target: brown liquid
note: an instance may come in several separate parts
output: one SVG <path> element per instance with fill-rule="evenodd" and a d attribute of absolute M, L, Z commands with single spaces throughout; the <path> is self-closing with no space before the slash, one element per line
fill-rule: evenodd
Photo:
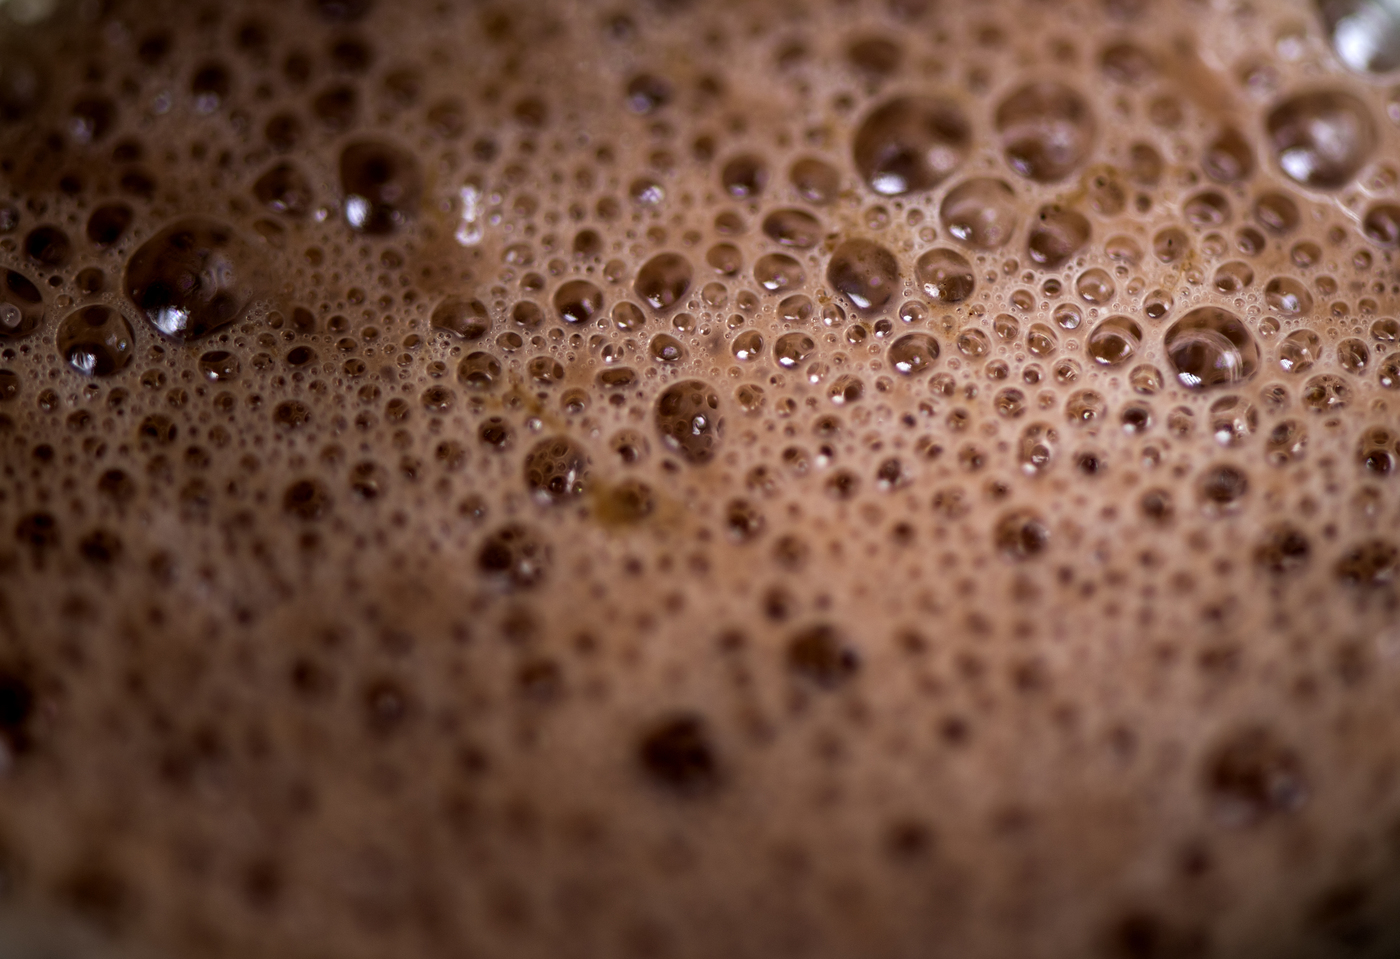
<path fill-rule="evenodd" d="M 20 26 L 10 0 L 0 55 L 0 302 L 0 954 L 169 957 L 590 956 L 1120 957 L 1393 955 L 1400 941 L 1395 652 L 1400 648 L 1400 377 L 1394 251 L 1400 231 L 1393 104 L 1377 77 L 1345 71 L 1312 7 L 1098 2 L 549 5 L 451 8 L 429 3 L 74 4 Z"/>

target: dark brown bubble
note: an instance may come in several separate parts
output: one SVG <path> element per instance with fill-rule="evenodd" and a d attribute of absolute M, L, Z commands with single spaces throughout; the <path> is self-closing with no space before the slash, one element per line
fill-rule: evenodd
<path fill-rule="evenodd" d="M 672 252 L 664 252 L 656 255 L 646 261 L 638 271 L 634 284 L 634 291 L 656 311 L 666 311 L 683 299 L 691 286 L 694 270 L 690 260 L 681 254 Z"/>
<path fill-rule="evenodd" d="M 239 235 L 225 224 L 204 217 L 189 217 L 172 224 L 145 242 L 128 261 L 124 285 L 126 293 L 144 317 L 160 333 L 180 343 L 199 339 L 237 319 L 253 297 L 247 284 L 254 265 L 251 251 Z"/>
<path fill-rule="evenodd" d="M 1349 585 L 1372 588 L 1379 588 L 1395 582 L 1400 572 L 1400 549 L 1392 542 L 1377 538 L 1364 541 L 1346 550 L 1337 562 L 1335 569 L 1338 578 Z"/>
<path fill-rule="evenodd" d="M 860 122 L 853 144 L 854 161 L 861 178 L 877 193 L 889 196 L 932 189 L 944 180 L 964 162 L 971 147 L 971 128 L 961 109 L 953 101 L 921 96 L 895 98 L 876 108 Z"/>
<path fill-rule="evenodd" d="M 60 268 L 67 264 L 71 258 L 72 250 L 71 243 L 66 233 L 59 227 L 52 225 L 42 225 L 31 230 L 24 238 L 24 249 L 26 257 L 34 264 L 51 269 Z"/>
<path fill-rule="evenodd" d="M 1087 245 L 1091 236 L 1091 226 L 1087 218 L 1080 213 L 1055 206 L 1047 206 L 1040 209 L 1030 231 L 1027 245 L 1030 258 L 1038 265 L 1047 269 L 1056 269 L 1062 266 Z"/>
<path fill-rule="evenodd" d="M 762 225 L 763 233 L 781 245 L 798 249 L 808 249 L 814 246 L 822 239 L 822 225 L 817 218 L 802 210 L 787 208 L 773 211 L 764 218 Z"/>
<path fill-rule="evenodd" d="M 1300 221 L 1300 215 L 1296 202 L 1286 194 L 1271 191 L 1260 195 L 1254 205 L 1254 215 L 1260 224 L 1275 234 L 1284 235 L 1296 228 Z"/>
<path fill-rule="evenodd" d="M 1304 187 L 1328 190 L 1342 187 L 1352 180 L 1374 151 L 1377 137 L 1373 120 L 1366 106 L 1353 95 L 1337 90 L 1315 90 L 1295 95 L 1273 108 L 1265 119 L 1266 130 L 1278 165 L 1287 176 Z"/>
<path fill-rule="evenodd" d="M 658 400 L 655 411 L 656 424 L 664 445 L 690 463 L 698 465 L 709 462 L 715 454 L 721 433 L 722 419 L 720 415 L 718 394 L 706 383 L 696 380 L 687 380 L 674 384 L 663 391 Z"/>
<path fill-rule="evenodd" d="M 1119 315 L 1109 317 L 1097 325 L 1089 337 L 1087 344 L 1087 350 L 1094 360 L 1102 365 L 1113 366 L 1126 362 L 1136 355 L 1141 345 L 1142 335 L 1141 327 L 1129 317 Z"/>
<path fill-rule="evenodd" d="M 1307 566 L 1311 553 L 1311 545 L 1305 534 L 1293 525 L 1281 522 L 1270 528 L 1255 548 L 1254 557 L 1257 565 L 1276 576 L 1295 572 Z"/>
<path fill-rule="evenodd" d="M 124 236 L 134 220 L 134 213 L 130 206 L 124 203 L 117 202 L 104 204 L 93 210 L 88 219 L 85 230 L 87 239 L 100 249 L 104 249 L 115 244 Z"/>
<path fill-rule="evenodd" d="M 1225 127 L 1206 148 L 1202 160 L 1202 166 L 1208 177 L 1218 183 L 1227 184 L 1239 182 L 1251 176 L 1254 170 L 1254 158 L 1252 149 L 1242 134 L 1235 127 Z"/>
<path fill-rule="evenodd" d="M 56 346 L 67 363 L 79 372 L 86 375 L 105 376 L 120 371 L 128 364 L 134 352 L 134 336 L 131 326 L 119 312 L 104 305 L 95 304 L 77 310 L 65 317 L 59 327 L 56 338 Z"/>
<path fill-rule="evenodd" d="M 1014 192 L 1009 185 L 1000 179 L 983 177 L 967 180 L 952 188 L 945 197 L 939 208 L 940 220 L 951 235 L 970 246 L 980 249 L 996 249 L 1008 244 L 1019 220 L 1018 206 Z"/>
<path fill-rule="evenodd" d="M 589 471 L 589 460 L 583 449 L 567 437 L 555 436 L 540 441 L 531 448 L 524 460 L 524 475 L 527 485 L 536 501 L 546 505 L 566 502 L 577 498 L 583 494 Z"/>
<path fill-rule="evenodd" d="M 856 238 L 843 241 L 833 252 L 827 268 L 827 279 L 838 293 L 844 294 L 855 307 L 863 312 L 872 312 L 884 309 L 899 290 L 900 282 L 898 263 L 893 254 L 884 247 L 870 240 Z"/>
<path fill-rule="evenodd" d="M 1064 179 L 1084 163 L 1092 147 L 1096 124 L 1087 105 L 1079 93 L 1068 86 L 1052 81 L 1039 81 L 1022 87 L 1012 93 L 998 106 L 995 116 L 996 129 L 1001 137 L 1008 165 L 1019 174 L 1037 182 L 1048 183 Z"/>
<path fill-rule="evenodd" d="M 1027 560 L 1039 555 L 1047 548 L 1050 538 L 1050 531 L 1044 520 L 1036 512 L 1026 509 L 1019 509 L 1005 514 L 996 522 L 993 532 L 993 540 L 998 551 L 1015 560 Z"/>
<path fill-rule="evenodd" d="M 434 309 L 430 319 L 430 325 L 433 329 L 447 332 L 468 341 L 478 340 L 488 333 L 492 324 L 488 308 L 480 300 L 474 299 L 469 300 L 454 296 L 446 299 Z"/>
<path fill-rule="evenodd" d="M 45 304 L 42 292 L 28 277 L 17 271 L 7 269 L 0 290 L 0 339 L 24 337 L 34 332 L 45 317 Z"/>
<path fill-rule="evenodd" d="M 422 188 L 421 174 L 415 156 L 384 141 L 360 140 L 347 145 L 340 153 L 339 172 L 341 187 L 345 196 L 344 213 L 347 222 L 355 231 L 372 235 L 388 235 L 401 228 L 417 214 Z"/>
<path fill-rule="evenodd" d="M 1126 40 L 1107 45 L 1100 56 L 1100 66 L 1105 76 L 1117 83 L 1134 86 L 1139 85 L 1150 79 L 1157 71 L 1155 59 L 1141 47 Z"/>
<path fill-rule="evenodd" d="M 896 339 L 891 343 L 887 353 L 887 360 L 896 371 L 907 376 L 917 375 L 930 369 L 939 356 L 940 350 L 938 343 L 932 336 L 922 333 L 908 333 Z"/>
<path fill-rule="evenodd" d="M 464 357 L 458 366 L 457 373 L 459 381 L 474 391 L 488 391 L 499 385 L 502 375 L 502 369 L 498 360 L 490 354 L 483 351 L 475 351 Z"/>
<path fill-rule="evenodd" d="M 721 184 L 729 195 L 740 199 L 756 197 L 761 194 L 766 186 L 769 175 L 767 163 L 760 157 L 749 153 L 729 159 L 721 170 Z"/>
<path fill-rule="evenodd" d="M 959 303 L 971 296 L 975 286 L 975 278 L 972 267 L 967 259 L 953 250 L 945 248 L 935 248 L 921 255 L 915 265 L 916 280 L 924 294 L 937 303 L 952 304 Z"/>
<path fill-rule="evenodd" d="M 1180 383 L 1189 389 L 1203 389 L 1240 382 L 1253 376 L 1258 367 L 1259 353 L 1257 344 L 1241 320 L 1233 314 L 1217 307 L 1199 307 L 1186 314 L 1168 329 L 1164 341 L 1167 357 Z"/>
<path fill-rule="evenodd" d="M 789 172 L 790 181 L 800 196 L 810 203 L 825 205 L 835 201 L 840 187 L 840 174 L 833 166 L 821 160 L 813 158 L 803 158 L 794 162 Z"/>
<path fill-rule="evenodd" d="M 673 793 L 691 797 L 706 795 L 716 790 L 722 783 L 721 770 L 709 725 L 700 715 L 691 713 L 677 713 L 660 718 L 642 732 L 637 746 L 636 760 L 642 772 L 650 782 Z"/>
<path fill-rule="evenodd" d="M 845 684 L 855 677 L 860 667 L 860 657 L 837 629 L 829 624 L 819 624 L 801 630 L 792 636 L 787 645 L 786 660 L 789 671 L 797 678 L 823 689 L 835 689 Z"/>
<path fill-rule="evenodd" d="M 1270 816 L 1296 811 L 1307 799 L 1308 787 L 1301 760 L 1297 753 L 1267 728 L 1252 726 L 1228 734 L 1206 754 L 1203 771 L 1204 786 L 1215 813 L 1227 825 L 1248 826 Z"/>
<path fill-rule="evenodd" d="M 240 369 L 240 363 L 238 357 L 229 351 L 221 350 L 214 350 L 202 354 L 199 359 L 199 369 L 204 378 L 211 382 L 223 382 L 237 379 Z"/>
<path fill-rule="evenodd" d="M 1361 224 L 1363 234 L 1371 241 L 1381 247 L 1390 249 L 1400 246 L 1400 205 L 1393 202 L 1382 202 L 1374 204 L 1367 209 Z"/>
<path fill-rule="evenodd" d="M 786 254 L 775 253 L 762 256 L 755 262 L 753 271 L 755 279 L 762 288 L 771 293 L 782 293 L 801 286 L 805 281 L 805 274 L 799 262 Z"/>
<path fill-rule="evenodd" d="M 329 510 L 332 502 L 328 491 L 320 481 L 312 479 L 304 479 L 295 482 L 288 486 L 284 493 L 282 502 L 284 511 L 304 521 L 312 521 L 322 518 Z"/>
<path fill-rule="evenodd" d="M 586 280 L 577 279 L 565 282 L 556 291 L 553 298 L 553 303 L 558 314 L 565 323 L 571 324 L 588 322 L 603 309 L 604 302 L 603 293 L 595 284 Z"/>
<path fill-rule="evenodd" d="M 280 162 L 272 167 L 254 182 L 253 191 L 255 198 L 267 208 L 273 212 L 292 217 L 300 217 L 308 212 L 313 201 L 312 189 L 308 180 L 295 164 Z"/>
<path fill-rule="evenodd" d="M 9 124 L 16 123 L 29 117 L 45 99 L 48 86 L 47 74 L 43 61 L 27 54 L 20 50 L 7 49 L 5 57 L 0 62 L 0 121 Z"/>
<path fill-rule="evenodd" d="M 112 130 L 117 118 L 117 107 L 112 101 L 104 97 L 83 97 L 74 103 L 70 112 L 70 131 L 76 141 L 82 144 L 92 143 L 105 137 Z"/>

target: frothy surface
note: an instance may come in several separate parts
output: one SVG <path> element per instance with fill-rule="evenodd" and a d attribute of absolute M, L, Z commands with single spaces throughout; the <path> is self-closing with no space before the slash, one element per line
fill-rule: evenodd
<path fill-rule="evenodd" d="M 37 956 L 57 942 L 90 956 L 1385 956 L 1400 948 L 1399 885 L 1400 345 L 1394 255 L 1400 239 L 1400 109 L 1355 39 L 1370 5 L 1078 3 L 759 3 L 499 6 L 303 0 L 273 5 L 78 4 L 3 29 L 0 60 L 0 571 L 0 889 L 12 951 Z M 45 12 L 10 2 L 0 20 Z"/>

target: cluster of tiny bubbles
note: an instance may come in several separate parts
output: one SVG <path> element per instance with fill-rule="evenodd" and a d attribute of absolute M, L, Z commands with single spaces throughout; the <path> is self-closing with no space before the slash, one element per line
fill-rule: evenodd
<path fill-rule="evenodd" d="M 1110 0 L 711 5 L 675 0 L 595 6 L 313 0 L 205 6 L 10 0 L 0 7 L 0 943 L 82 955 L 616 956 L 937 954 L 1143 957 L 1399 951 L 1393 713 L 1400 607 L 1400 19 L 1387 0 L 1324 0 L 1297 8 Z"/>

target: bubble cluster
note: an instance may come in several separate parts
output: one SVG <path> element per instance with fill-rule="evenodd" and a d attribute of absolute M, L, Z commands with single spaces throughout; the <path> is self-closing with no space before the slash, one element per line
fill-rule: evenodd
<path fill-rule="evenodd" d="M 1394 715 L 1400 592 L 1400 131 L 1395 18 L 1381 0 L 1186 5 L 1136 0 L 783 3 L 448 4 L 351 0 L 197 5 L 12 1 L 0 6 L 0 919 L 0 956 L 1027 956 L 1393 955 L 1400 951 Z"/>

